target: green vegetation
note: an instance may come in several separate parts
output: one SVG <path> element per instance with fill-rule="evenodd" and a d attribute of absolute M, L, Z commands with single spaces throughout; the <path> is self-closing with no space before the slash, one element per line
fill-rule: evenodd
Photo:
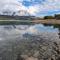
<path fill-rule="evenodd" d="M 35 16 L 15 16 L 11 15 L 13 16 L 7 15 L 0 15 L 0 20 L 32 20 L 36 18 Z"/>
<path fill-rule="evenodd" d="M 13 25 L 13 24 L 17 25 L 21 24 L 25 25 L 28 24 L 26 25 L 35 24 L 31 22 L 19 21 L 2 21 L 4 20 L 0 21 L 0 25 Z"/>
<path fill-rule="evenodd" d="M 8 16 L 8 15 L 0 15 L 0 25 L 8 25 L 8 24 L 11 25 L 11 24 L 15 24 L 18 25 L 18 24 L 34 24 L 34 22 L 39 22 L 38 20 L 40 20 L 40 23 L 44 23 L 45 22 L 45 23 L 49 23 L 52 22 L 56 24 L 56 23 L 59 23 L 60 24 L 59 21 L 53 22 L 55 18 L 55 20 L 59 20 L 60 19 L 60 14 L 56 14 L 54 16 L 44 16 L 44 18 L 36 17 L 36 16 Z M 46 21 L 41 22 L 42 20 L 46 20 Z M 53 19 L 53 21 L 50 20 L 50 19 Z M 47 18 L 49 21 L 47 21 Z M 6 21 L 6 20 L 8 20 Z M 18 21 L 18 20 L 20 20 Z M 49 21 L 51 21 L 49 22 Z M 5 20 L 5 21 L 4 21 Z M 10 20 L 11 20 L 11 21 Z"/>
<path fill-rule="evenodd" d="M 58 19 L 60 19 L 60 14 L 55 14 L 55 18 Z"/>
<path fill-rule="evenodd" d="M 60 19 L 60 14 L 56 14 L 53 16 L 44 16 L 44 18 L 42 18 L 34 16 L 14 16 L 12 15 L 13 16 L 5 15 L 0 15 L 0 20 L 36 20 L 49 19 Z"/>
<path fill-rule="evenodd" d="M 56 14 L 53 16 L 44 16 L 44 19 L 60 19 L 60 14 Z"/>
<path fill-rule="evenodd" d="M 44 19 L 54 19 L 54 17 L 52 16 L 45 16 Z"/>

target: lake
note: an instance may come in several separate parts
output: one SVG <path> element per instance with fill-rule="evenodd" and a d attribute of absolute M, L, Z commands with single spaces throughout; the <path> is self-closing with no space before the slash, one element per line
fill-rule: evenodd
<path fill-rule="evenodd" d="M 39 40 L 42 39 L 42 41 L 44 40 L 44 41 L 47 40 L 47 41 L 56 41 L 56 40 L 59 41 L 60 40 L 60 25 L 51 25 L 49 24 L 47 25 L 47 24 L 35 24 L 35 25 L 0 25 L 0 60 L 16 60 L 17 57 L 17 54 L 22 49 L 22 51 L 25 50 L 25 47 L 24 46 L 25 46 L 24 44 L 27 43 L 30 40 L 31 41 L 33 38 L 34 42 L 37 40 Z M 24 47 L 23 49 L 22 47 Z M 27 42 L 26 41 L 27 41 Z M 30 43 L 31 43 L 31 42 Z M 22 45 L 23 45 L 23 46 Z M 22 47 L 21 46 L 22 46 Z M 28 49 L 28 48 L 27 48 Z"/>
<path fill-rule="evenodd" d="M 46 25 L 40 24 L 37 24 L 33 25 L 0 25 L 0 40 L 2 40 L 6 38 L 13 38 L 14 36 L 14 38 L 24 34 L 26 33 L 31 34 L 38 34 L 38 35 L 42 33 L 42 34 L 47 33 L 57 33 L 57 35 L 60 31 L 59 30 L 59 26 L 57 27 L 52 26 L 54 25 Z"/>

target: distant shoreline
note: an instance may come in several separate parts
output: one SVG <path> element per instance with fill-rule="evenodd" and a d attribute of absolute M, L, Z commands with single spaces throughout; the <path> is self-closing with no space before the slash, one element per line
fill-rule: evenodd
<path fill-rule="evenodd" d="M 60 20 L 56 19 L 45 19 L 41 20 L 34 20 L 31 22 L 37 23 L 48 24 L 60 24 Z"/>
<path fill-rule="evenodd" d="M 46 24 L 60 24 L 60 20 L 52 19 L 46 19 L 44 20 L 0 20 L 0 25 L 8 25 L 15 24 L 16 25 L 23 24 L 27 25 L 28 24 L 41 24 L 39 23 Z"/>

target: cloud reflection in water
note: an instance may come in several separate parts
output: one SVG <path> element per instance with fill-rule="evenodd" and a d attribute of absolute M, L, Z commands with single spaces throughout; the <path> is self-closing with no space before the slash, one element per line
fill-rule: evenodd
<path fill-rule="evenodd" d="M 47 32 L 48 33 L 57 33 L 58 31 L 58 29 L 56 27 L 54 30 L 53 26 L 48 27 L 50 26 L 45 27 L 45 26 L 41 24 L 37 24 L 35 25 L 30 25 L 32 26 L 26 25 L 16 25 L 16 28 L 15 28 L 11 25 L 6 26 L 8 27 L 4 26 L 0 26 L 0 38 L 1 36 L 0 41 L 3 37 L 5 39 L 6 38 L 10 39 L 8 38 L 14 38 L 19 37 L 26 33 L 31 34 L 35 34 L 33 35 L 38 34 L 44 33 L 43 34 Z"/>

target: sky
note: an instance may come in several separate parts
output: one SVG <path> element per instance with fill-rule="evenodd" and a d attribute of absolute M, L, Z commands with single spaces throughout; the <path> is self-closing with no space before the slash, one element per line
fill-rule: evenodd
<path fill-rule="evenodd" d="M 6 1 L 0 0 L 0 14 L 3 14 L 3 12 L 8 11 L 10 15 L 12 11 L 12 13 L 15 12 L 16 12 L 17 15 L 27 15 L 40 16 L 50 15 L 59 14 L 60 12 L 60 0 L 4 0 Z"/>

